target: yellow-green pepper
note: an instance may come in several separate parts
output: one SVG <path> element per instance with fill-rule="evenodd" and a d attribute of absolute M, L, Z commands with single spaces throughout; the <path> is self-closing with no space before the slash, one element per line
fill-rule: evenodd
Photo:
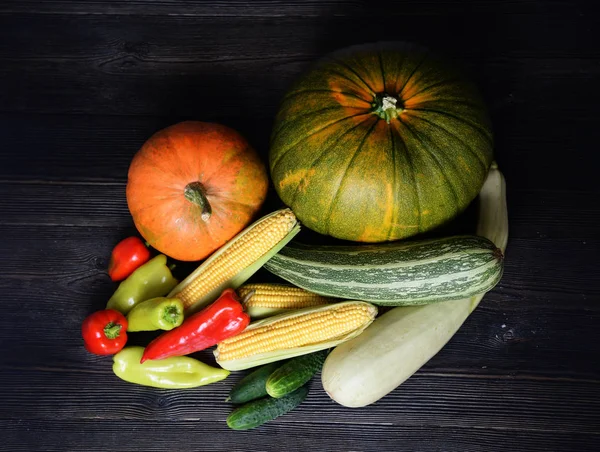
<path fill-rule="evenodd" d="M 172 276 L 170 268 L 167 265 L 167 256 L 160 254 L 135 270 L 132 274 L 119 284 L 117 289 L 107 303 L 107 309 L 113 309 L 118 311 L 125 315 L 136 305 L 141 302 L 157 297 L 163 296 L 170 292 L 179 282 Z"/>
<path fill-rule="evenodd" d="M 157 388 L 176 389 L 191 388 L 210 384 L 224 379 L 231 373 L 224 369 L 212 367 L 197 360 L 186 356 L 172 357 L 159 360 L 148 360 L 141 364 L 140 363 L 144 348 L 139 346 L 130 346 L 124 348 L 114 356 L 113 372 L 120 378 L 128 382 Z"/>
<path fill-rule="evenodd" d="M 127 316 L 128 325 L 127 332 L 164 330 L 168 331 L 181 325 L 184 319 L 183 306 L 183 302 L 176 298 L 157 297 L 142 302 L 134 306 L 129 312 Z"/>

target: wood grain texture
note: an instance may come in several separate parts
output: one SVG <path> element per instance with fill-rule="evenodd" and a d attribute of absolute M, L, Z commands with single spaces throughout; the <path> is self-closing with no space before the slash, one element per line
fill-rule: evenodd
<path fill-rule="evenodd" d="M 361 37 L 355 37 L 356 20 L 352 17 L 286 18 L 242 18 L 132 17 L 57 16 L 48 21 L 45 15 L 0 15 L 0 59 L 5 80 L 14 88 L 1 93 L 0 111 L 107 114 L 198 115 L 210 118 L 228 116 L 271 117 L 284 91 L 295 77 L 320 55 L 351 44 L 378 40 L 412 40 L 431 47 L 465 65 L 479 83 L 492 107 L 519 103 L 534 104 L 542 101 L 542 93 L 552 89 L 555 104 L 566 112 L 582 110 L 573 99 L 584 102 L 598 72 L 597 60 L 585 61 L 598 55 L 593 36 L 593 22 L 584 16 L 578 29 L 566 29 L 564 15 L 540 16 L 483 16 L 459 28 L 444 15 L 419 17 L 403 22 L 402 35 L 397 32 L 398 17 L 385 14 L 380 20 L 361 23 Z M 579 46 L 575 59 L 569 52 L 570 41 L 563 38 L 568 31 Z M 33 44 L 25 30 L 33 26 L 44 39 Z M 215 36 L 219 36 L 218 45 L 211 45 Z M 589 70 L 578 71 L 580 64 Z"/>
<path fill-rule="evenodd" d="M 367 426 L 389 424 L 407 427 L 433 426 L 444 427 L 494 429 L 497 425 L 510 430 L 597 433 L 598 404 L 600 390 L 597 382 L 573 381 L 551 381 L 485 378 L 475 379 L 462 376 L 417 374 L 399 389 L 373 405 L 359 409 L 342 409 L 326 395 L 317 377 L 311 384 L 309 398 L 297 410 L 279 419 L 276 424 L 307 423 L 318 425 L 321 421 L 333 428 L 337 423 Z M 44 368 L 6 370 L 5 385 L 9 395 L 9 402 L 5 407 L 16 418 L 23 420 L 71 420 L 76 412 L 78 419 L 128 420 L 173 422 L 186 421 L 209 422 L 223 422 L 234 406 L 224 401 L 232 384 L 240 379 L 232 377 L 213 385 L 184 391 L 159 390 L 137 386 L 117 379 L 112 374 L 109 357 L 103 359 L 104 371 L 53 370 Z M 33 395 L 39 400 L 36 414 L 29 410 L 23 410 Z M 30 383 L 30 394 L 20 393 L 23 378 Z M 108 385 L 111 398 L 105 398 Z M 227 444 L 221 444 L 219 450 L 225 450 Z M 96 401 L 104 399 L 101 405 Z"/>
<path fill-rule="evenodd" d="M 361 0 L 155 1 L 8 0 L 0 3 L 0 212 L 0 289 L 4 294 L 0 319 L 0 451 L 280 450 L 283 440 L 286 450 L 531 451 L 600 451 L 600 266 L 600 193 L 593 161 L 600 136 L 595 92 L 600 69 L 598 21 L 591 2 L 554 0 L 451 0 L 372 2 Z M 79 330 L 83 317 L 103 307 L 115 287 L 105 272 L 111 249 L 121 238 L 136 233 L 124 197 L 129 161 L 149 135 L 182 119 L 219 121 L 240 131 L 266 159 L 273 116 L 286 89 L 297 75 L 323 54 L 349 44 L 389 39 L 413 40 L 432 47 L 461 63 L 480 87 L 493 117 L 496 158 L 507 179 L 510 231 L 504 277 L 442 351 L 396 391 L 370 407 L 346 410 L 331 401 L 315 378 L 308 400 L 295 411 L 252 432 L 231 432 L 224 422 L 232 407 L 223 400 L 242 372 L 209 387 L 180 391 L 157 390 L 124 383 L 111 374 L 111 358 L 91 355 L 84 350 Z M 132 334 L 130 343 L 145 345 L 156 333 Z M 175 275 L 185 277 L 196 265 L 179 263 Z M 253 281 L 276 281 L 276 277 L 261 269 Z M 264 211 L 281 205 L 272 190 Z M 457 229 L 473 219 L 471 209 L 457 220 Z M 194 356 L 214 365 L 210 349 Z M 312 241 L 316 237 L 304 230 L 298 238 Z"/>
<path fill-rule="evenodd" d="M 131 219 L 124 194 L 127 182 L 99 183 L 82 183 L 33 182 L 22 183 L 6 181 L 0 183 L 0 204 L 3 214 L 0 218 L 0 224 L 23 225 L 27 224 L 44 225 L 69 225 L 91 227 L 119 227 L 131 225 Z M 598 192 L 555 190 L 528 190 L 508 189 L 510 221 L 518 227 L 511 229 L 511 238 L 569 239 L 578 240 L 582 246 L 595 237 L 600 214 L 600 206 L 597 202 Z M 282 207 L 272 190 L 267 201 L 268 206 L 273 208 Z M 584 245 L 582 249 L 590 249 Z"/>
<path fill-rule="evenodd" d="M 501 0 L 467 1 L 454 0 L 422 3 L 414 0 L 403 0 L 401 9 L 391 0 L 382 1 L 375 3 L 364 0 L 226 0 L 208 2 L 204 0 L 133 0 L 97 0 L 83 3 L 79 0 L 5 0 L 0 7 L 0 13 L 70 14 L 75 15 L 153 15 L 225 17 L 232 16 L 256 17 L 307 16 L 347 15 L 355 17 L 372 16 L 378 17 L 383 10 L 389 14 L 416 15 L 432 14 L 459 15 L 466 11 L 473 13 L 494 11 L 498 13 L 525 14 L 538 14 L 542 12 L 559 11 L 581 12 L 586 6 L 585 1 L 550 0 L 543 2 L 532 0 L 522 0 L 506 2 Z"/>
<path fill-rule="evenodd" d="M 36 420 L 25 423 L 17 421 L 0 421 L 0 428 L 6 431 L 5 444 L 16 452 L 30 452 L 27 446 L 33 430 L 46 446 L 43 450 L 60 452 L 67 448 L 71 451 L 130 451 L 133 443 L 142 451 L 159 452 L 175 448 L 179 451 L 216 450 L 222 445 L 226 446 L 228 451 L 243 452 L 250 450 L 272 450 L 273 438 L 286 438 L 286 451 L 314 449 L 325 441 L 322 436 L 318 443 L 314 438 L 315 426 L 311 423 L 297 422 L 270 424 L 256 431 L 239 433 L 237 437 L 230 436 L 223 426 L 223 422 L 177 421 L 177 428 L 164 428 L 164 422 L 155 422 L 129 420 L 125 429 L 119 422 L 92 419 L 87 420 L 53 421 Z M 486 452 L 496 450 L 511 450 L 539 452 L 550 450 L 554 452 L 594 451 L 597 444 L 597 435 L 586 433 L 573 433 L 537 431 L 427 426 L 403 427 L 392 423 L 385 425 L 369 425 L 367 430 L 363 430 L 359 425 L 340 422 L 326 423 L 321 421 L 319 430 L 327 432 L 327 444 L 332 450 L 429 451 L 445 451 L 454 449 L 466 452 Z M 155 432 L 164 430 L 158 437 Z M 64 436 L 65 431 L 73 433 Z"/>
<path fill-rule="evenodd" d="M 56 114 L 30 114 L 0 113 L 0 120 L 4 126 L 3 145 L 0 149 L 0 181 L 36 181 L 96 183 L 101 182 L 126 182 L 129 164 L 134 154 L 153 133 L 176 122 L 189 119 L 221 122 L 237 130 L 244 135 L 263 158 L 267 158 L 272 119 L 266 111 L 276 109 L 275 100 L 272 107 L 266 107 L 260 117 L 245 117 L 236 112 L 217 117 L 200 113 L 189 116 L 131 116 Z M 577 104 L 578 109 L 560 119 L 560 127 L 548 127 L 555 119 L 556 113 L 542 104 L 523 103 L 495 107 L 492 111 L 496 133 L 495 153 L 509 184 L 509 189 L 550 190 L 569 190 L 574 199 L 581 191 L 597 193 L 599 189 L 595 179 L 596 166 L 586 164 L 589 155 L 594 149 L 594 143 L 600 140 L 600 130 L 595 125 L 597 120 L 593 110 L 593 98 Z M 28 153 L 16 152 L 17 149 L 29 149 L 36 154 L 34 162 Z M 563 177 L 566 173 L 579 175 L 579 177 Z M 563 153 L 569 154 L 569 158 L 558 158 Z M 564 130 L 574 130 L 578 132 L 565 134 Z"/>

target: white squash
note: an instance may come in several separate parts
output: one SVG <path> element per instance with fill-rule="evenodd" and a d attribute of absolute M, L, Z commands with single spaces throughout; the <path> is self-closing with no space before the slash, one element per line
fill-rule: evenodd
<path fill-rule="evenodd" d="M 418 370 L 448 342 L 479 303 L 485 294 L 480 294 L 469 298 L 419 306 L 394 308 L 375 320 L 361 335 L 336 347 L 326 359 L 322 372 L 322 382 L 325 390 L 333 400 L 346 407 L 362 407 L 375 402 L 395 389 Z M 479 195 L 479 214 L 477 234 L 489 239 L 504 252 L 508 242 L 508 222 L 504 176 L 494 162 Z"/>

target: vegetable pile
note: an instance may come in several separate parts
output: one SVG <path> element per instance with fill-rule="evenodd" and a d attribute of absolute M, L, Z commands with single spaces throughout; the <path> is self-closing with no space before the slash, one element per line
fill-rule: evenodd
<path fill-rule="evenodd" d="M 485 107 L 474 86 L 446 62 L 418 46 L 392 43 L 347 48 L 327 56 L 300 78 L 285 97 L 275 121 L 269 159 L 270 176 L 284 206 L 257 219 L 266 196 L 268 180 L 265 164 L 238 133 L 224 126 L 189 120 L 158 132 L 144 144 L 131 163 L 126 195 L 130 211 L 141 237 L 128 237 L 114 247 L 107 272 L 119 284 L 104 310 L 93 313 L 82 324 L 83 345 L 91 353 L 113 356 L 113 373 L 123 381 L 156 388 L 179 389 L 199 387 L 221 381 L 234 372 L 250 369 L 231 390 L 227 401 L 235 406 L 226 423 L 233 430 L 252 429 L 296 409 L 307 397 L 311 379 L 320 372 L 324 390 L 335 402 L 348 407 L 362 407 L 382 399 L 417 371 L 447 343 L 486 294 L 501 281 L 508 235 L 505 181 L 492 156 L 492 134 Z M 477 226 L 472 233 L 446 237 L 413 237 L 449 222 L 476 199 L 480 208 Z M 297 237 L 301 226 L 355 243 L 327 246 L 302 243 Z M 196 269 L 180 281 L 173 276 L 170 259 L 199 262 Z M 145 347 L 128 345 L 128 332 L 157 331 Z M 246 282 L 262 267 L 282 279 L 279 283 Z M 211 366 L 189 355 L 213 347 L 216 364 Z"/>

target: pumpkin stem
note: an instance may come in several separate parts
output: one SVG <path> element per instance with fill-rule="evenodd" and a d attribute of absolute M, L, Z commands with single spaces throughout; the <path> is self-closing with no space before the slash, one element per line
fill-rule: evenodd
<path fill-rule="evenodd" d="M 380 118 L 385 120 L 389 124 L 391 120 L 397 118 L 404 109 L 398 104 L 398 100 L 397 98 L 384 93 L 382 94 L 377 94 L 372 104 L 373 109 L 373 113 L 377 114 Z"/>
<path fill-rule="evenodd" d="M 202 209 L 201 218 L 205 222 L 209 220 L 212 213 L 212 209 L 210 204 L 206 196 L 206 191 L 204 187 L 200 182 L 197 181 L 187 184 L 184 190 L 184 195 L 187 200 L 197 205 Z"/>

